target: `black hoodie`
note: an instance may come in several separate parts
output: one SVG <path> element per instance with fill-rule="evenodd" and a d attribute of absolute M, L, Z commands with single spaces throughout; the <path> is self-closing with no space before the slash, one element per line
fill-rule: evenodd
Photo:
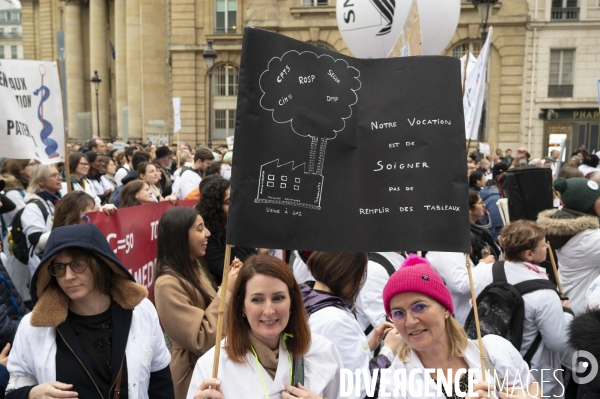
<path fill-rule="evenodd" d="M 67 249 L 83 249 L 101 258 L 112 271 L 110 293 L 111 299 L 111 314 L 113 326 L 111 342 L 112 349 L 111 374 L 111 386 L 108 397 L 112 397 L 119 370 L 123 364 L 120 399 L 128 399 L 128 379 L 125 354 L 134 308 L 146 298 L 148 289 L 138 284 L 116 256 L 102 232 L 94 224 L 81 224 L 61 227 L 54 229 L 48 239 L 43 257 L 32 278 L 30 292 L 34 307 L 30 321 L 31 326 L 56 328 L 56 380 L 65 383 L 73 384 L 72 390 L 77 392 L 79 398 L 93 399 L 101 397 L 96 384 L 93 370 L 67 318 L 70 298 L 53 282 L 49 269 L 49 265 L 55 257 Z M 169 365 L 162 370 L 151 372 L 148 393 L 150 399 L 170 399 L 174 397 L 173 385 Z M 7 394 L 6 398 L 27 398 L 33 386 L 27 386 Z"/>

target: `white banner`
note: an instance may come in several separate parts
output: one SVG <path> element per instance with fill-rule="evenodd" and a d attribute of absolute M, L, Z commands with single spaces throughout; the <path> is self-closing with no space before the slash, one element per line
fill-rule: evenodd
<path fill-rule="evenodd" d="M 2 59 L 0 65 L 0 157 L 23 159 L 37 159 L 43 164 L 50 164 L 64 161 L 65 152 L 63 110 L 60 83 L 58 70 L 56 62 L 40 61 L 10 60 Z"/>
<path fill-rule="evenodd" d="M 493 34 L 493 28 L 490 27 L 487 39 L 476 61 L 474 68 L 469 72 L 467 72 L 463 101 L 465 124 L 465 131 L 466 139 L 476 140 L 477 138 L 483 105 L 485 94 L 486 70 L 491 39 Z"/>
<path fill-rule="evenodd" d="M 181 101 L 181 97 L 171 99 L 173 100 L 174 123 L 174 132 L 177 133 L 180 129 L 181 131 L 181 117 L 180 113 L 181 105 L 180 107 Z"/>

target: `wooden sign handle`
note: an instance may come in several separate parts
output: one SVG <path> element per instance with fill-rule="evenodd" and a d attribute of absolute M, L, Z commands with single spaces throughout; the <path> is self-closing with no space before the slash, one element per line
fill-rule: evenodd
<path fill-rule="evenodd" d="M 486 383 L 485 358 L 485 353 L 482 340 L 479 321 L 475 291 L 470 262 L 470 255 L 466 253 L 466 266 L 468 273 L 472 299 L 472 307 L 473 307 L 475 323 L 479 348 L 482 374 L 482 381 Z"/>
<path fill-rule="evenodd" d="M 230 267 L 231 247 L 230 245 L 226 245 L 226 249 L 225 254 L 223 270 L 223 277 L 221 287 L 221 299 L 219 304 L 217 326 L 215 345 L 214 361 L 213 363 L 212 378 L 217 378 L 220 354 L 222 335 L 225 307 L 226 305 L 225 300 L 227 293 L 228 276 Z"/>

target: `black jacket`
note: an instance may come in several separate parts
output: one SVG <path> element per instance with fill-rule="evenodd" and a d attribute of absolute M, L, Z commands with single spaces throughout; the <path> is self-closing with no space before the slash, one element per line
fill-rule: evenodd
<path fill-rule="evenodd" d="M 592 309 L 575 317 L 572 322 L 569 328 L 569 342 L 571 346 L 579 351 L 587 351 L 596 359 L 600 359 L 600 343 L 597 338 L 597 334 L 600 329 L 600 310 L 596 309 Z M 578 384 L 576 396 L 579 399 L 583 398 L 588 399 L 600 399 L 600 374 L 596 373 L 595 377 L 589 382 L 585 384 Z M 582 364 L 588 363 L 588 367 L 581 373 L 575 373 L 578 377 L 583 379 L 590 374 L 592 366 L 588 358 L 582 357 L 576 360 Z M 575 383 L 582 380 L 577 379 Z"/>
<path fill-rule="evenodd" d="M 23 316 L 29 312 L 25 306 L 1 260 L 0 261 L 0 352 L 7 343 L 12 343 L 20 321 Z"/>
<path fill-rule="evenodd" d="M 492 255 L 497 259 L 499 259 L 499 252 L 493 238 L 490 233 L 488 229 L 484 227 L 471 222 L 470 225 L 471 251 L 471 258 L 474 263 L 474 266 L 478 264 L 482 257 L 482 251 L 485 247 L 489 247 Z"/>

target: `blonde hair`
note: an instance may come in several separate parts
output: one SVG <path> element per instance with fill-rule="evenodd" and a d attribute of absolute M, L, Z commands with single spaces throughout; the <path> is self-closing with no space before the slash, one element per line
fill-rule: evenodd
<path fill-rule="evenodd" d="M 187 160 L 187 159 L 191 157 L 191 155 L 190 151 L 184 150 L 185 151 L 181 151 L 179 155 L 180 165 L 184 166 L 183 165 Z"/>
<path fill-rule="evenodd" d="M 37 164 L 33 166 L 29 181 L 29 184 L 26 191 L 29 193 L 34 194 L 43 191 L 42 187 L 39 185 L 38 180 L 43 180 L 45 181 L 48 177 L 50 173 L 51 168 L 55 168 L 55 164 L 49 165 Z"/>
<path fill-rule="evenodd" d="M 461 324 L 453 317 L 448 317 L 445 321 L 445 327 L 448 338 L 450 342 L 451 354 L 458 357 L 463 357 L 463 353 L 466 349 L 468 345 L 468 337 Z M 406 342 L 407 341 L 402 340 L 399 347 L 398 354 L 398 358 L 404 363 L 408 363 L 411 349 Z"/>

